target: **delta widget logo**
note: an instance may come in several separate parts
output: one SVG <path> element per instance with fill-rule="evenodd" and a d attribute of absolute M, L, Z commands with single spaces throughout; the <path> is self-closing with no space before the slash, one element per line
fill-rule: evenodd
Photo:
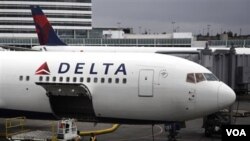
<path fill-rule="evenodd" d="M 36 70 L 35 74 L 38 75 L 50 75 L 50 71 L 48 66 L 46 61 L 45 63 L 44 63 Z"/>
<path fill-rule="evenodd" d="M 93 75 L 102 74 L 107 75 L 111 74 L 116 75 L 127 75 L 127 72 L 126 67 L 124 63 L 117 64 L 111 63 L 103 63 L 99 64 L 93 63 L 87 64 L 84 62 L 76 62 L 76 65 L 70 65 L 70 63 L 65 62 L 61 62 L 59 65 L 57 73 L 60 74 L 65 74 L 69 72 L 71 72 L 76 75 L 79 75 L 84 73 L 84 70 L 86 74 Z M 50 75 L 50 73 L 51 73 L 49 68 L 47 62 L 45 62 L 36 70 L 35 74 L 38 75 Z M 97 69 L 97 67 L 95 66 L 103 67 L 103 69 Z M 115 68 L 113 69 L 111 71 L 111 68 Z M 84 67 L 85 66 L 87 67 Z"/>

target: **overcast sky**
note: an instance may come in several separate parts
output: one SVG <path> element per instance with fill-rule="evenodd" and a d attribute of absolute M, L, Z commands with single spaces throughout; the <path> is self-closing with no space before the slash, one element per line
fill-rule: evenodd
<path fill-rule="evenodd" d="M 142 33 L 146 29 L 152 33 L 173 32 L 173 26 L 172 22 L 176 22 L 174 23 L 175 28 L 179 27 L 177 30 L 184 32 L 192 32 L 195 34 L 202 33 L 200 34 L 208 32 L 207 25 L 211 25 L 210 29 L 210 33 L 216 34 L 218 32 L 231 30 L 238 33 L 239 33 L 242 28 L 242 34 L 250 34 L 250 0 L 92 0 L 93 6 L 93 27 L 118 27 L 119 22 L 121 27 L 130 27 L 134 28 L 134 32 L 139 32 L 140 28 Z"/>

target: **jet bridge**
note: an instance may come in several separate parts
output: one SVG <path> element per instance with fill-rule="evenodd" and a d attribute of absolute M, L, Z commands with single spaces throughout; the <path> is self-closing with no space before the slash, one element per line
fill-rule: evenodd
<path fill-rule="evenodd" d="M 51 108 L 54 114 L 59 118 L 66 118 L 64 117 L 70 118 L 74 118 L 80 120 L 82 119 L 90 121 L 95 121 L 94 119 L 95 115 L 93 107 L 92 99 L 91 94 L 87 87 L 83 84 L 73 84 L 53 83 L 36 83 L 36 84 L 41 86 L 42 87 L 46 90 L 46 94 L 49 98 Z"/>
<path fill-rule="evenodd" d="M 217 49 L 213 51 L 207 47 L 203 50 L 201 50 L 201 62 L 200 64 L 212 71 L 219 79 L 231 87 L 238 94 L 248 94 L 250 91 L 250 55 L 247 51 L 243 54 L 238 54 L 236 50 L 236 49 L 232 44 L 232 48 L 222 49 Z M 244 48 L 238 48 L 237 50 L 244 50 Z"/>
<path fill-rule="evenodd" d="M 204 49 L 202 49 L 202 48 L 194 50 L 195 49 L 190 48 L 190 50 L 182 51 L 162 51 L 160 50 L 155 53 L 162 54 L 164 54 L 171 55 L 183 58 L 197 63 L 205 67 L 211 71 L 222 81 L 231 87 L 238 94 L 246 94 L 250 93 L 250 49 L 244 48 L 235 48 L 233 44 L 231 48 L 222 47 L 220 48 L 209 48 L 208 43 Z"/>

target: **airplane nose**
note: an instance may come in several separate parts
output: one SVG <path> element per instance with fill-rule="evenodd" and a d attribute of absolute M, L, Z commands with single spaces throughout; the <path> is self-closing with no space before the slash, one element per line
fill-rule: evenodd
<path fill-rule="evenodd" d="M 236 98 L 236 94 L 235 93 L 230 87 L 223 83 L 222 83 L 219 88 L 218 91 L 218 105 L 220 109 L 222 109 L 231 105 L 235 102 Z"/>

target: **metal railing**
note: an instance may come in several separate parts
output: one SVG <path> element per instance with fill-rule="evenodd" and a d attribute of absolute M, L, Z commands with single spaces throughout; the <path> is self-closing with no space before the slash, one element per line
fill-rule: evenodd
<path fill-rule="evenodd" d="M 26 119 L 25 117 L 17 117 L 13 118 L 9 118 L 5 120 L 5 137 L 9 137 L 16 134 L 23 133 L 28 131 L 29 130 L 25 129 Z"/>
<path fill-rule="evenodd" d="M 214 46 L 224 46 L 231 47 L 233 43 L 234 46 L 245 47 L 250 47 L 250 39 L 246 39 L 248 40 L 213 40 L 209 41 L 209 45 Z"/>
<path fill-rule="evenodd" d="M 67 44 L 70 45 L 77 45 L 96 46 L 144 46 L 163 47 L 169 47 L 176 46 L 191 47 L 191 39 L 106 39 L 98 38 L 82 39 L 66 38 L 61 39 Z M 39 43 L 37 39 L 33 38 L 28 39 L 26 38 L 0 38 L 0 45 L 20 46 L 32 46 L 39 45 Z"/>
<path fill-rule="evenodd" d="M 77 39 L 71 38 L 65 38 L 61 39 L 67 44 L 69 45 L 96 46 L 142 46 L 149 47 L 147 46 L 154 47 L 191 47 L 192 43 L 192 39 L 112 39 L 92 38 L 87 38 L 82 39 L 78 38 Z M 0 38 L 0 45 L 19 46 L 25 46 L 29 47 L 34 46 L 39 44 L 38 40 L 35 38 Z M 214 46 L 226 46 L 230 47 L 233 43 L 236 46 L 246 47 L 250 47 L 250 39 L 246 40 L 213 40 L 209 41 L 209 45 Z"/>

